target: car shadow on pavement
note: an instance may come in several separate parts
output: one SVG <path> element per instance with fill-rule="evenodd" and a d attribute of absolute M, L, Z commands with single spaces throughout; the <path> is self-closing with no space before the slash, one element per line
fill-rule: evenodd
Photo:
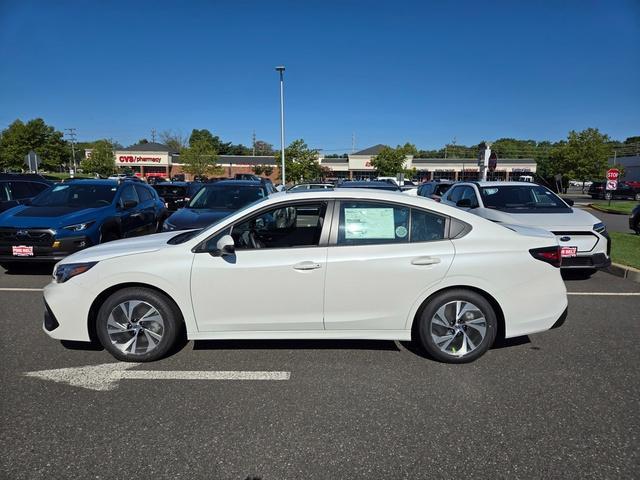
<path fill-rule="evenodd" d="M 580 281 L 587 280 L 597 271 L 594 269 L 566 269 L 561 271 L 561 275 L 564 281 Z"/>
<path fill-rule="evenodd" d="M 501 338 L 497 338 L 490 350 L 494 350 L 506 348 L 510 348 L 531 343 L 531 342 L 528 336 L 521 336 L 507 339 Z M 399 342 L 406 350 L 425 359 L 434 360 L 418 342 L 406 342 Z"/>
<path fill-rule="evenodd" d="M 313 350 L 375 350 L 398 351 L 400 350 L 394 341 L 372 340 L 199 340 L 194 342 L 193 350 L 206 350 L 210 349 L 221 350 L 240 350 L 244 349 L 249 350 L 261 349 L 270 350 L 302 350 L 306 349 Z"/>

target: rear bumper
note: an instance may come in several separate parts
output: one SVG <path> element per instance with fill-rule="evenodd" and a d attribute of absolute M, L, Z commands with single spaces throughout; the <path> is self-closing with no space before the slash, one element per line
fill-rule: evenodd
<path fill-rule="evenodd" d="M 584 255 L 568 258 L 563 258 L 561 269 L 600 269 L 608 267 L 611 265 L 611 259 L 603 253 L 598 253 L 591 255 Z"/>

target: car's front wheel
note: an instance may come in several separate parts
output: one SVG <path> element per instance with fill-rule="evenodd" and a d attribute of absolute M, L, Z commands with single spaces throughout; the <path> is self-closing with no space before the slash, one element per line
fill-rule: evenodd
<path fill-rule="evenodd" d="M 421 343 L 429 355 L 437 360 L 449 363 L 465 363 L 473 361 L 485 353 L 492 345 L 495 339 L 497 330 L 497 317 L 490 303 L 481 295 L 473 291 L 464 289 L 457 289 L 443 292 L 430 299 L 420 315 L 418 329 Z"/>
<path fill-rule="evenodd" d="M 119 360 L 135 362 L 144 362 L 153 361 L 161 358 L 171 351 L 180 337 L 183 325 L 183 320 L 180 312 L 176 305 L 163 294 L 154 290 L 145 288 L 127 288 L 113 293 L 104 303 L 99 310 L 96 322 L 96 329 L 97 335 L 103 347 Z"/>

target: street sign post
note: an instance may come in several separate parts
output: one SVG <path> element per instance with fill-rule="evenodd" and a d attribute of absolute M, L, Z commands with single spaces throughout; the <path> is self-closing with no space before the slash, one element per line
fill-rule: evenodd
<path fill-rule="evenodd" d="M 25 161 L 24 163 L 28 168 L 30 172 L 38 173 L 38 168 L 41 163 L 41 159 L 35 151 L 31 150 L 25 157 Z"/>
<path fill-rule="evenodd" d="M 606 184 L 606 191 L 613 191 L 617 190 L 618 186 L 618 178 L 620 173 L 618 169 L 612 168 L 607 171 L 606 175 L 607 179 Z M 609 198 L 608 205 L 610 205 L 612 197 L 613 197 L 613 193 L 611 193 Z"/>

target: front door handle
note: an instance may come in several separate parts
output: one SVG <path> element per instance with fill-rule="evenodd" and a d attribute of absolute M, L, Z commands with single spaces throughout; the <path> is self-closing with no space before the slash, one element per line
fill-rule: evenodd
<path fill-rule="evenodd" d="M 424 256 L 420 256 L 422 257 L 417 257 L 412 260 L 411 264 L 420 266 L 437 264 L 441 262 L 441 259 L 436 257 Z"/>
<path fill-rule="evenodd" d="M 321 268 L 321 264 L 309 261 L 304 261 L 294 265 L 293 268 L 297 270 L 312 270 Z"/>

